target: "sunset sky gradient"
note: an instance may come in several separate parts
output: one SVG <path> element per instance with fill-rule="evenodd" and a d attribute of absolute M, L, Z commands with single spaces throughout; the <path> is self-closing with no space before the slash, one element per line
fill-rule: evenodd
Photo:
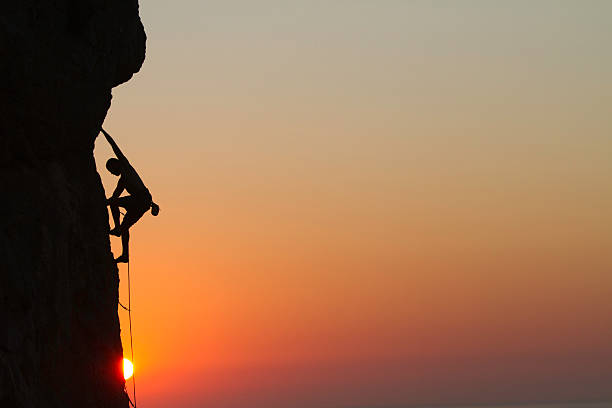
<path fill-rule="evenodd" d="M 135 367 L 139 404 L 144 408 L 180 407 L 249 408 L 325 408 L 407 406 L 412 404 L 600 400 L 612 400 L 612 64 L 612 1 L 259 1 L 141 0 L 141 14 L 148 36 L 146 63 L 132 81 L 114 90 L 113 104 L 105 124 L 144 179 L 162 209 L 158 218 L 147 215 L 132 229 L 131 258 Z M 95 156 L 108 196 L 117 181 L 103 169 L 111 149 L 98 137 Z M 127 313 L 119 308 L 126 357 L 129 351 Z M 127 299 L 126 268 L 121 267 L 120 299 Z M 114 253 L 119 255 L 120 240 L 112 238 Z"/>

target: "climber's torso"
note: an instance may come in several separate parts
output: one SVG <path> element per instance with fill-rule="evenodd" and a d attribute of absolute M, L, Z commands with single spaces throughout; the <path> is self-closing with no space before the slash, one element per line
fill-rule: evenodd
<path fill-rule="evenodd" d="M 125 189 L 130 195 L 135 196 L 150 196 L 149 190 L 147 188 L 140 177 L 132 166 L 127 162 L 123 162 L 123 170 L 121 175 L 120 182 L 122 182 Z"/>

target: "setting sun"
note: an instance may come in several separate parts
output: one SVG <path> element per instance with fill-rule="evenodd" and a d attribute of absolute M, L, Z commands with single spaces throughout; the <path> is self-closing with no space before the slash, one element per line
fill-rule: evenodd
<path fill-rule="evenodd" d="M 132 377 L 133 373 L 133 365 L 131 361 L 125 358 L 123 360 L 123 367 L 124 379 L 127 380 Z"/>

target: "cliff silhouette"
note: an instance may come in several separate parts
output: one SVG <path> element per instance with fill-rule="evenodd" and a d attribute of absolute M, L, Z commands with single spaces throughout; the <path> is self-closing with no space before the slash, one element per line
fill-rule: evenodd
<path fill-rule="evenodd" d="M 62 407 L 129 407 L 121 369 L 122 349 L 117 309 L 119 277 L 110 248 L 108 216 L 104 192 L 93 156 L 94 142 L 110 105 L 112 88 L 129 80 L 144 62 L 146 36 L 140 19 L 137 0 L 10 0 L 2 3 L 0 13 L 0 408 Z"/>

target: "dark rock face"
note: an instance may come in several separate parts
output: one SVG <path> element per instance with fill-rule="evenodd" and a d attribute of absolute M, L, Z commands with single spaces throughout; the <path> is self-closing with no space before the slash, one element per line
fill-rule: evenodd
<path fill-rule="evenodd" d="M 129 407 L 121 370 L 122 349 L 117 311 L 118 291 L 118 273 L 110 251 L 108 218 L 104 193 L 93 157 L 94 142 L 110 104 L 112 88 L 128 80 L 140 69 L 145 53 L 145 33 L 139 18 L 137 0 L 3 0 L 0 10 L 0 408 L 62 407 Z"/>

